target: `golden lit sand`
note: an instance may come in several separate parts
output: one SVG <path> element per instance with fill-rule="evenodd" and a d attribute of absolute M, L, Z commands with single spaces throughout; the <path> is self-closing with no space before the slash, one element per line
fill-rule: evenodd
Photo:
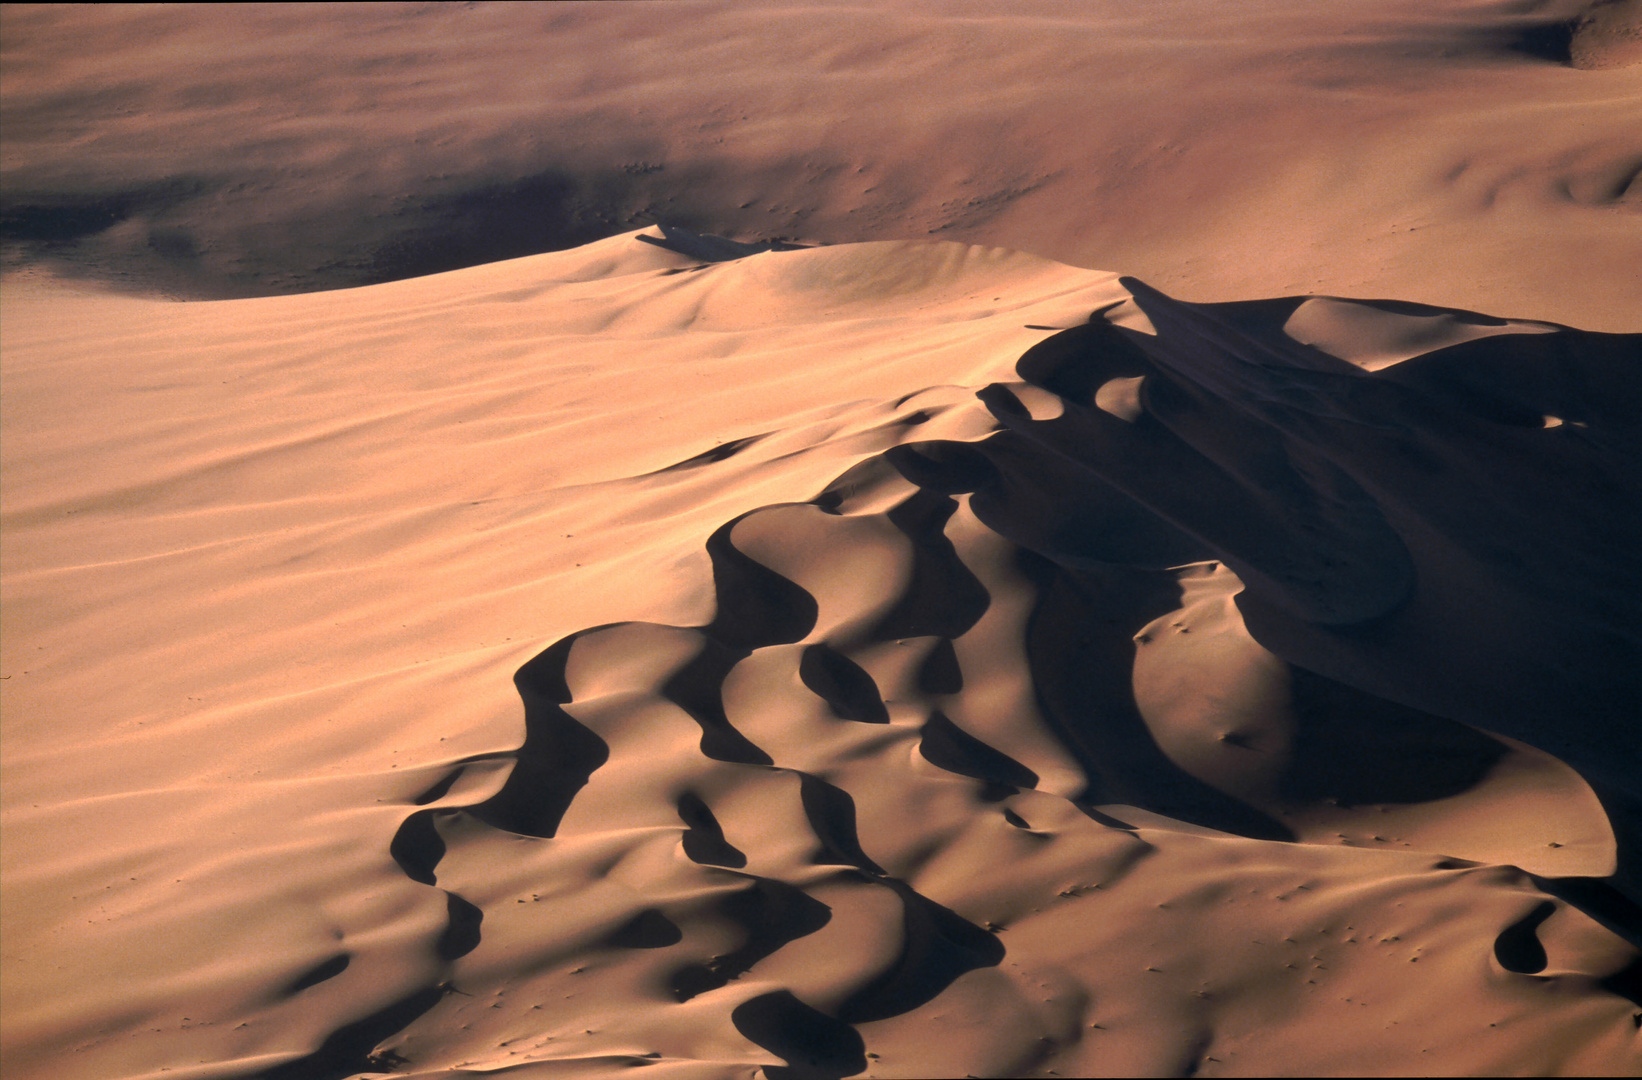
<path fill-rule="evenodd" d="M 1139 13 L 1111 5 L 402 5 L 6 9 L 3 342 L 3 1044 L 6 1074 L 29 1080 L 655 1075 L 669 1077 L 1632 1074 L 1642 1071 L 1640 581 L 1632 542 L 1642 518 L 1636 91 L 1630 4 L 1254 4 L 1225 8 L 1178 0 Z M 588 244 L 439 273 L 559 238 Z"/>

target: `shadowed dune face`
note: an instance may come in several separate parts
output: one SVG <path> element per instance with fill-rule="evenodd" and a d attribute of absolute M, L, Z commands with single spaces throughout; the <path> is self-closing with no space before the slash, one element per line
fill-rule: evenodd
<path fill-rule="evenodd" d="M 1635 330 L 1638 295 L 1628 268 L 1638 244 L 1634 2 L 1263 1 L 1232 6 L 1182 0 L 1134 6 L 1112 2 L 742 4 L 711 0 L 656 3 L 138 6 L 9 5 L 6 11 L 0 222 L 8 266 L 33 261 L 134 288 L 212 296 L 284 293 L 391 280 L 581 244 L 657 221 L 756 241 L 782 237 L 832 243 L 927 237 L 1009 246 L 1080 266 L 1120 266 L 1176 293 L 1207 301 L 1308 292 L 1407 297 L 1461 306 L 1495 306 L 1598 329 Z M 1350 260 L 1317 257 L 1349 237 Z"/>
<path fill-rule="evenodd" d="M 452 920 L 433 946 L 443 964 L 419 1015 L 365 1056 L 328 1047 L 279 1075 L 338 1075 L 388 1061 L 423 1074 L 497 1054 L 596 1065 L 760 1062 L 771 1077 L 945 1074 L 1186 1075 L 1206 1072 L 1612 1070 L 1634 1060 L 1636 851 L 1635 654 L 1590 656 L 1587 642 L 1635 629 L 1634 595 L 1604 600 L 1613 563 L 1600 524 L 1540 513 L 1583 468 L 1624 480 L 1604 509 L 1625 527 L 1639 491 L 1633 411 L 1603 390 L 1620 343 L 1598 335 L 1408 306 L 1296 300 L 1190 308 L 1130 280 L 1133 298 L 1032 348 L 1018 365 L 1025 382 L 980 392 L 1002 429 L 978 442 L 907 442 L 857 465 L 812 499 L 739 515 L 708 538 L 715 616 L 701 627 L 616 623 L 566 636 L 518 671 L 528 733 L 509 779 L 486 801 L 418 810 L 402 824 L 393 853 L 409 876 L 447 895 Z M 1435 496 L 1432 474 L 1501 460 L 1529 439 L 1537 468 L 1515 466 L 1513 489 L 1455 508 Z M 1279 331 L 1285 324 L 1338 334 L 1341 323 L 1379 328 L 1359 339 L 1364 369 Z M 1609 817 L 1579 778 L 1541 751 L 1468 725 L 1553 747 L 1611 795 Z M 1413 337 L 1436 347 L 1388 367 L 1372 358 Z M 1568 576 L 1520 581 L 1515 553 Z M 1477 1045 L 1508 1016 L 1518 1032 L 1509 1044 Z M 1557 979 L 1582 979 L 1587 995 L 1560 995 Z M 1112 540 L 1083 522 L 1124 522 Z M 439 802 L 460 769 L 417 802 Z M 1175 469 L 1138 468 L 1169 454 Z"/>
<path fill-rule="evenodd" d="M 1381 687 L 1444 715 L 1530 729 L 1558 709 L 1586 716 L 1593 732 L 1591 768 L 1610 751 L 1595 749 L 1631 717 L 1642 692 L 1637 633 L 1642 614 L 1625 552 L 1642 524 L 1636 418 L 1642 405 L 1631 374 L 1637 339 L 1561 332 L 1489 336 L 1428 353 L 1375 375 L 1282 336 L 1259 340 L 1240 325 L 1239 313 L 1182 305 L 1129 280 L 1156 333 L 1142 334 L 1096 322 L 1077 347 L 1050 340 L 1023 366 L 1036 380 L 1063 380 L 1040 357 L 1073 364 L 1150 362 L 1140 384 L 1140 415 L 1116 418 L 1096 402 L 1070 405 L 1051 422 L 1032 421 L 1006 393 L 988 394 L 988 404 L 1008 428 L 1147 504 L 1222 555 L 1247 585 L 1243 613 L 1259 612 L 1255 636 L 1315 670 L 1343 669 L 1320 660 L 1321 642 L 1335 635 L 1345 651 L 1407 650 L 1374 662 L 1384 673 Z M 1137 466 L 1165 453 L 1178 459 L 1167 480 L 1143 475 Z M 1241 492 L 1246 508 L 1224 493 L 1218 506 L 1198 491 Z M 1613 775 L 1629 777 L 1636 762 L 1626 760 Z"/>

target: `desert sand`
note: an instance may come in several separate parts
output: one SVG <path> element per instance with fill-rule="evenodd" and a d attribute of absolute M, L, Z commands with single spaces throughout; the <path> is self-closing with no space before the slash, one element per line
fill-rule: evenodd
<path fill-rule="evenodd" d="M 0 668 L 4 1071 L 19 1080 L 610 1076 L 1637 1075 L 1642 1064 L 1642 215 L 1642 14 L 1635 3 L 804 3 L 5 7 L 0 94 Z"/>

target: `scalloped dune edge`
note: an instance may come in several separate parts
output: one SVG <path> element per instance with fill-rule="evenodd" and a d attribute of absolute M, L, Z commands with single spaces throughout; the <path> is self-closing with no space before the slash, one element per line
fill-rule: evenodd
<path fill-rule="evenodd" d="M 996 249 L 903 242 L 736 254 L 632 233 L 570 251 L 335 294 L 181 305 L 17 285 L 6 292 L 5 607 L 8 665 L 5 1040 L 8 1073 L 24 1077 L 475 1075 L 813 1076 L 1462 1073 L 1633 1074 L 1639 1069 L 1637 643 L 1638 339 L 1402 303 L 1309 297 L 1187 306 L 1132 280 Z"/>

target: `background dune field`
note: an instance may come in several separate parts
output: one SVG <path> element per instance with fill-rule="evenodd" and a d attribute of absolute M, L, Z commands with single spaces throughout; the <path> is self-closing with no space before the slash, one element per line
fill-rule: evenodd
<path fill-rule="evenodd" d="M 1631 1075 L 1642 1071 L 1642 422 L 1642 9 L 1618 2 L 675 3 L 3 6 L 0 10 L 0 525 L 4 1070 L 21 1080 L 564 1076 Z"/>

